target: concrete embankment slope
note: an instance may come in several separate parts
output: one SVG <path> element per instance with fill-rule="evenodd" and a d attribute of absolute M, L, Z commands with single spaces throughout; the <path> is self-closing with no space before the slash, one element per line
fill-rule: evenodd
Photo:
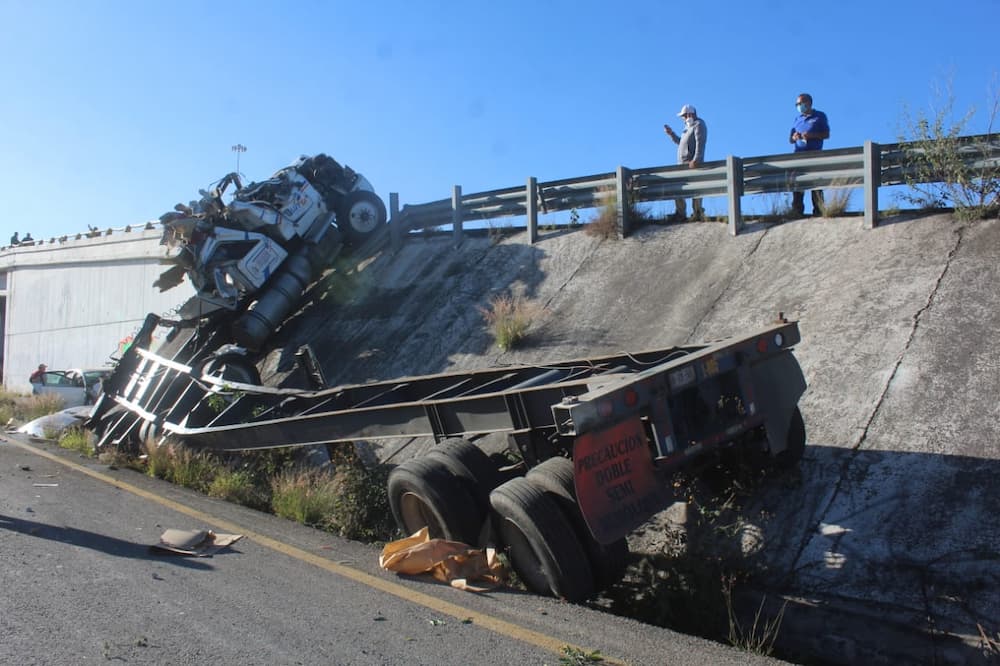
<path fill-rule="evenodd" d="M 645 228 L 624 241 L 601 241 L 580 231 L 557 233 L 531 246 L 518 234 L 495 243 L 484 237 L 468 237 L 456 248 L 449 235 L 410 239 L 395 255 L 385 250 L 363 265 L 342 267 L 282 335 L 287 349 L 311 341 L 333 384 L 515 363 L 529 363 L 714 340 L 764 326 L 780 312 L 800 323 L 803 340 L 795 351 L 810 385 L 801 403 L 809 445 L 796 483 L 784 483 L 761 501 L 773 515 L 762 529 L 767 553 L 786 588 L 819 605 L 851 606 L 884 624 L 898 622 L 901 631 L 917 630 L 961 635 L 974 645 L 980 624 L 994 636 L 1000 628 L 1000 496 L 994 489 L 1000 466 L 1000 335 L 1000 222 L 960 224 L 945 214 L 893 218 L 875 230 L 864 230 L 858 218 L 804 220 L 773 227 L 753 227 L 734 239 L 720 223 Z M 500 291 L 521 294 L 546 307 L 527 347 L 513 353 L 499 354 L 484 326 L 479 309 Z M 937 656 L 946 662 L 955 654 L 944 636 Z M 271 359 L 276 373 L 289 367 L 288 355 Z"/>

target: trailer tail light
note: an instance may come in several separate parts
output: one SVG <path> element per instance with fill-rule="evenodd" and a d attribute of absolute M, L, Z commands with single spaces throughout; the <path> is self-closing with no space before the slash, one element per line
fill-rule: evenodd
<path fill-rule="evenodd" d="M 626 407 L 635 407 L 638 403 L 638 394 L 635 390 L 630 388 L 625 391 L 624 400 Z"/>
<path fill-rule="evenodd" d="M 779 349 L 783 347 L 785 341 L 782 332 L 776 332 L 770 342 L 774 348 Z M 762 354 L 767 353 L 769 346 L 769 342 L 767 338 L 762 337 L 757 342 L 757 351 Z"/>
<path fill-rule="evenodd" d="M 605 418 L 610 417 L 613 413 L 613 403 L 609 400 L 603 400 L 598 403 L 597 407 L 599 416 Z"/>

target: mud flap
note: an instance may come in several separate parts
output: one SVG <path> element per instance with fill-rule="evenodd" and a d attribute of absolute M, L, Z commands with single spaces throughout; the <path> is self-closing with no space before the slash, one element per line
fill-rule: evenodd
<path fill-rule="evenodd" d="M 792 416 L 800 398 L 807 386 L 804 376 L 796 359 L 790 351 L 773 356 L 751 368 L 755 404 L 758 411 L 764 415 L 764 423 L 771 455 L 777 455 L 785 449 Z"/>

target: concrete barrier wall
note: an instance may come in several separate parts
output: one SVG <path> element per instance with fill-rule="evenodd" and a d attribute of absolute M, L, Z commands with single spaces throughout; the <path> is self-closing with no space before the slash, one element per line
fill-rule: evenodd
<path fill-rule="evenodd" d="M 105 367 L 116 357 L 149 312 L 166 313 L 187 300 L 194 292 L 188 281 L 164 294 L 153 287 L 154 280 L 165 267 L 158 264 L 166 249 L 160 243 L 160 229 L 138 229 L 75 239 L 4 248 L 0 253 L 0 269 L 6 276 L 5 306 L 3 313 L 3 383 L 8 390 L 30 392 L 29 376 L 39 363 L 44 363 L 51 369 Z"/>

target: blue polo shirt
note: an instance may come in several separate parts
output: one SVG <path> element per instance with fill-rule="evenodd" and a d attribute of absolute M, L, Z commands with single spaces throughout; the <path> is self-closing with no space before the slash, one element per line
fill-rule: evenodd
<path fill-rule="evenodd" d="M 826 114 L 813 108 L 808 114 L 801 114 L 795 118 L 791 132 L 806 133 L 829 133 L 829 127 Z M 809 139 L 805 141 L 800 140 L 795 142 L 794 152 L 798 152 L 814 150 L 821 150 L 823 146 L 823 139 Z"/>

